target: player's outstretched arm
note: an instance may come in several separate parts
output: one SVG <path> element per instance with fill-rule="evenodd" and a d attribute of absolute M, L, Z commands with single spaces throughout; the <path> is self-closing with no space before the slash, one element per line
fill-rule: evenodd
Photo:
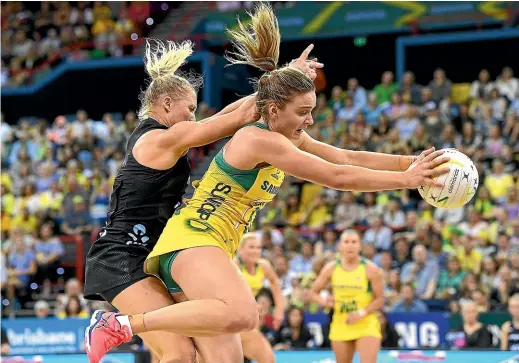
<path fill-rule="evenodd" d="M 356 151 L 338 148 L 333 146 L 316 140 L 305 133 L 302 135 L 303 140 L 300 149 L 324 159 L 335 164 L 359 166 L 376 170 L 399 171 L 404 171 L 408 169 L 412 163 L 418 159 L 418 156 L 393 155 L 374 152 L 360 151 Z M 434 151 L 434 148 L 426 150 L 424 157 Z"/>
<path fill-rule="evenodd" d="M 266 162 L 282 170 L 288 174 L 328 187 L 339 190 L 359 191 L 364 192 L 401 189 L 408 188 L 416 188 L 422 185 L 434 185 L 443 186 L 433 179 L 449 171 L 448 167 L 436 168 L 449 160 L 449 157 L 438 157 L 444 153 L 439 151 L 430 154 L 407 171 L 403 172 L 374 170 L 362 167 L 347 165 L 340 165 L 329 162 L 310 153 L 299 149 L 288 139 L 280 134 L 265 131 L 250 139 L 250 147 Z"/>
<path fill-rule="evenodd" d="M 245 124 L 256 121 L 259 117 L 256 111 L 255 97 L 249 95 L 241 103 L 239 107 L 228 113 L 218 116 L 214 116 L 201 122 L 180 122 L 174 125 L 157 137 L 157 146 L 163 149 L 167 149 L 174 152 L 181 152 L 193 147 L 203 146 L 232 135 Z"/>

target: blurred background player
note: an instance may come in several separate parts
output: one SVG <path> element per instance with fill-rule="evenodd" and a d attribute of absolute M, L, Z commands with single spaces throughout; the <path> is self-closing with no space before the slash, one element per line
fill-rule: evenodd
<path fill-rule="evenodd" d="M 248 233 L 243 236 L 237 252 L 237 257 L 235 260 L 247 283 L 251 289 L 256 299 L 258 299 L 258 294 L 263 288 L 266 280 L 273 297 L 275 308 L 273 316 L 273 328 L 278 331 L 284 321 L 285 313 L 285 299 L 282 294 L 279 278 L 268 260 L 261 258 L 262 248 L 261 242 L 254 233 Z M 241 333 L 241 338 L 245 357 L 258 363 L 270 363 L 275 361 L 274 353 L 269 341 L 264 337 L 258 328 L 247 332 Z"/>
<path fill-rule="evenodd" d="M 355 352 L 359 353 L 360 363 L 376 363 L 381 344 L 381 329 L 377 313 L 384 305 L 384 284 L 382 272 L 374 263 L 360 256 L 361 242 L 358 232 L 351 230 L 346 230 L 341 235 L 339 245 L 340 257 L 325 266 L 312 287 L 312 298 L 324 307 L 333 308 L 333 315 L 330 330 L 329 338 L 338 363 L 352 363 Z M 331 295 L 324 295 L 320 292 L 331 283 Z"/>

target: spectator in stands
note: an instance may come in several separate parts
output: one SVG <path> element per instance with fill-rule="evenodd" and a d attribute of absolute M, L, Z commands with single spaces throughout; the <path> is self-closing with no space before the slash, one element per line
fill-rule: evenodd
<path fill-rule="evenodd" d="M 490 129 L 490 133 L 489 138 L 486 139 L 484 143 L 484 156 L 489 159 L 497 158 L 501 156 L 503 152 L 504 146 L 505 146 L 503 138 L 501 136 L 501 128 L 497 125 L 493 125 Z M 504 164 L 503 167 L 504 169 Z"/>
<path fill-rule="evenodd" d="M 110 196 L 112 187 L 108 181 L 104 180 L 99 184 L 101 185 L 94 190 L 91 196 L 90 211 L 90 217 L 94 220 L 96 225 L 101 225 L 105 222 L 109 207 Z"/>
<path fill-rule="evenodd" d="M 72 175 L 66 180 L 66 185 L 68 189 L 63 198 L 62 205 L 62 212 L 64 215 L 69 214 L 73 212 L 75 208 L 74 197 L 80 197 L 84 199 L 82 200 L 87 200 L 88 196 L 87 192 L 83 187 L 79 185 L 77 177 Z M 65 182 L 63 179 L 62 183 Z"/>
<path fill-rule="evenodd" d="M 452 85 L 452 82 L 446 78 L 445 71 L 442 69 L 437 69 L 434 73 L 434 79 L 429 83 L 429 87 L 432 93 L 432 98 L 435 102 L 439 102 L 444 99 L 450 97 Z"/>
<path fill-rule="evenodd" d="M 480 313 L 485 313 L 490 311 L 491 307 L 488 294 L 485 290 L 479 289 L 475 289 L 477 290 L 472 291 L 471 296 L 472 301 L 476 304 L 477 311 Z"/>
<path fill-rule="evenodd" d="M 259 324 L 260 330 L 265 337 L 271 345 L 275 344 L 276 333 L 272 326 L 272 322 L 273 320 L 270 314 L 272 307 L 272 299 L 268 292 L 261 292 L 257 295 L 256 299 L 258 307 L 259 317 Z"/>
<path fill-rule="evenodd" d="M 499 202 L 503 202 L 506 196 L 508 188 L 514 185 L 514 181 L 512 175 L 504 172 L 504 165 L 502 161 L 498 159 L 494 159 L 492 163 L 492 173 L 485 178 L 484 184 L 488 189 L 493 199 Z"/>
<path fill-rule="evenodd" d="M 473 81 L 471 85 L 470 92 L 470 97 L 474 99 L 487 99 L 490 93 L 494 87 L 493 83 L 490 79 L 490 75 L 487 69 L 482 69 L 479 73 L 478 80 Z"/>
<path fill-rule="evenodd" d="M 481 268 L 481 264 L 483 257 L 482 253 L 476 248 L 477 240 L 466 234 L 460 238 L 460 245 L 456 249 L 456 255 L 460 262 L 462 269 L 468 272 L 472 272 L 479 275 Z"/>
<path fill-rule="evenodd" d="M 429 258 L 437 263 L 440 269 L 441 270 L 445 270 L 447 266 L 448 260 L 450 255 L 444 248 L 442 238 L 440 234 L 433 232 L 430 237 L 430 241 L 429 250 L 430 248 Z"/>
<path fill-rule="evenodd" d="M 1 329 L 1 333 L 0 352 L 1 356 L 4 356 L 9 355 L 10 351 L 10 344 L 8 336 L 6 332 L 2 326 Z"/>
<path fill-rule="evenodd" d="M 276 334 L 274 350 L 281 350 L 302 349 L 311 347 L 313 342 L 313 338 L 309 330 L 304 323 L 304 311 L 300 308 L 296 307 L 292 307 L 288 309 L 286 324 L 285 322 Z"/>
<path fill-rule="evenodd" d="M 49 296 L 50 290 L 50 281 L 56 281 L 57 277 L 57 270 L 60 265 L 60 259 L 64 253 L 63 243 L 57 237 L 53 236 L 53 229 L 51 224 L 47 223 L 40 226 L 39 237 L 34 247 L 36 254 L 36 260 L 38 268 L 37 279 L 36 279 L 39 284 L 43 283 L 44 287 L 44 294 Z"/>
<path fill-rule="evenodd" d="M 393 255 L 393 259 L 395 262 L 398 269 L 400 270 L 409 262 L 411 262 L 411 258 L 409 241 L 405 235 L 399 235 L 396 239 L 394 252 Z"/>
<path fill-rule="evenodd" d="M 372 127 L 375 127 L 380 116 L 383 110 L 383 106 L 379 104 L 376 93 L 372 92 L 368 95 L 368 101 L 362 110 L 366 118 L 367 124 Z"/>
<path fill-rule="evenodd" d="M 397 200 L 391 200 L 388 204 L 387 209 L 383 216 L 383 220 L 384 224 L 394 230 L 400 230 L 404 228 L 406 221 L 405 214 L 401 209 Z"/>
<path fill-rule="evenodd" d="M 358 106 L 355 105 L 352 97 L 348 96 L 344 101 L 343 107 L 340 108 L 337 113 L 337 118 L 338 126 L 341 130 L 345 130 L 348 126 L 348 125 L 352 123 L 356 116 L 359 110 Z"/>
<path fill-rule="evenodd" d="M 501 350 L 518 351 L 519 349 L 519 337 L 517 331 L 519 328 L 519 295 L 515 295 L 510 298 L 508 306 L 508 311 L 511 315 L 511 319 L 503 324 L 501 328 L 501 342 L 500 346 Z"/>
<path fill-rule="evenodd" d="M 58 181 L 58 178 L 55 172 L 53 163 L 46 162 L 39 165 L 38 172 L 39 176 L 36 182 L 36 193 L 42 193 L 50 189 L 50 186 L 54 183 Z"/>
<path fill-rule="evenodd" d="M 427 259 L 427 249 L 422 245 L 416 245 L 413 249 L 413 261 L 406 263 L 402 269 L 401 279 L 403 283 L 415 283 L 416 291 L 417 296 L 422 299 L 428 299 L 432 298 L 436 289 L 439 273 L 439 269 L 438 265 L 435 261 Z"/>
<path fill-rule="evenodd" d="M 361 86 L 356 78 L 350 78 L 348 81 L 348 87 L 347 92 L 348 96 L 352 99 L 354 108 L 358 111 L 362 109 L 366 105 L 367 101 L 366 90 Z"/>
<path fill-rule="evenodd" d="M 376 86 L 373 91 L 376 95 L 376 98 L 379 104 L 389 103 L 391 99 L 393 94 L 397 92 L 398 86 L 394 81 L 394 76 L 391 71 L 387 71 L 382 74 L 381 83 Z"/>
<path fill-rule="evenodd" d="M 409 71 L 406 71 L 403 76 L 401 82 L 399 86 L 399 92 L 402 96 L 403 102 L 410 103 L 414 105 L 422 105 L 422 96 L 421 87 L 415 83 L 415 77 L 413 73 Z"/>
<path fill-rule="evenodd" d="M 334 216 L 335 228 L 339 230 L 350 228 L 354 225 L 360 222 L 362 218 L 363 212 L 362 206 L 354 200 L 353 193 L 347 191 L 342 193 L 341 200 L 337 205 L 334 212 Z"/>
<path fill-rule="evenodd" d="M 29 234 L 33 234 L 37 229 L 39 222 L 38 218 L 34 215 L 30 213 L 27 207 L 25 207 L 18 211 L 19 214 L 15 215 L 11 222 L 11 228 L 18 228 L 22 229 L 24 233 Z"/>
<path fill-rule="evenodd" d="M 492 347 L 492 335 L 486 326 L 478 321 L 479 314 L 475 302 L 467 302 L 461 305 L 462 326 L 457 331 L 463 334 L 453 342 L 455 347 L 459 349 L 490 348 Z"/>
<path fill-rule="evenodd" d="M 480 238 L 488 236 L 488 223 L 481 218 L 481 214 L 477 211 L 471 206 L 468 212 L 468 219 L 465 221 L 459 224 L 459 228 L 464 234 L 473 238 Z"/>
<path fill-rule="evenodd" d="M 8 297 L 11 302 L 13 301 L 15 290 L 26 289 L 28 286 L 32 277 L 37 271 L 35 256 L 33 252 L 24 244 L 23 239 L 16 239 L 14 242 L 14 249 L 9 253 L 8 262 L 8 274 L 9 278 L 8 283 Z"/>
<path fill-rule="evenodd" d="M 49 317 L 50 309 L 50 307 L 47 301 L 43 300 L 40 300 L 35 303 L 34 308 L 34 313 L 36 318 L 39 319 L 45 319 Z"/>
<path fill-rule="evenodd" d="M 378 250 L 389 250 L 391 246 L 392 234 L 392 230 L 388 227 L 384 225 L 381 216 L 375 216 L 372 221 L 372 228 L 368 229 L 364 235 L 363 242 L 365 244 L 371 244 Z"/>
<path fill-rule="evenodd" d="M 72 212 L 65 215 L 63 224 L 62 224 L 61 228 L 64 233 L 68 235 L 80 235 L 84 233 L 90 233 L 93 228 L 93 222 L 87 209 L 85 201 L 82 196 L 76 195 L 73 200 L 74 205 L 74 209 Z"/>
<path fill-rule="evenodd" d="M 314 256 L 313 247 L 311 242 L 306 241 L 301 244 L 301 253 L 297 253 L 291 260 L 289 264 L 289 268 L 290 272 L 295 273 L 310 273 L 312 270 L 312 265 L 315 258 Z"/>
<path fill-rule="evenodd" d="M 400 301 L 395 304 L 392 309 L 393 312 L 405 312 L 420 313 L 427 312 L 428 308 L 426 304 L 415 296 L 415 289 L 411 283 L 407 283 L 402 285 L 400 292 L 401 297 Z"/>
<path fill-rule="evenodd" d="M 83 310 L 80 300 L 78 296 L 73 295 L 69 297 L 66 305 L 64 309 L 57 314 L 57 317 L 61 319 L 72 318 L 89 318 L 89 313 L 87 310 Z"/>
<path fill-rule="evenodd" d="M 310 228 L 320 228 L 332 221 L 332 216 L 329 205 L 326 200 L 326 194 L 321 193 L 310 203 L 302 219 L 304 224 Z"/>
<path fill-rule="evenodd" d="M 482 186 L 478 190 L 474 205 L 474 209 L 485 219 L 490 219 L 494 211 L 494 203 L 490 195 L 489 191 L 486 187 Z"/>
<path fill-rule="evenodd" d="M 496 87 L 490 93 L 488 102 L 491 110 L 492 119 L 500 123 L 503 123 L 505 119 L 505 115 L 507 108 L 507 102 L 504 97 L 501 97 Z"/>
<path fill-rule="evenodd" d="M 401 135 L 402 140 L 407 141 L 415 134 L 417 128 L 420 123 L 418 118 L 415 115 L 415 109 L 412 107 L 407 107 L 404 111 L 404 115 L 401 117 L 399 117 L 395 125 L 395 126 L 399 131 L 400 137 Z"/>
<path fill-rule="evenodd" d="M 315 245 L 314 250 L 316 257 L 320 257 L 322 256 L 327 259 L 333 258 L 333 257 L 337 251 L 337 232 L 333 229 L 329 228 L 324 231 L 323 240 L 318 241 Z"/>
<path fill-rule="evenodd" d="M 88 311 L 89 309 L 87 301 L 84 299 L 82 286 L 79 280 L 75 278 L 70 278 L 67 282 L 65 286 L 65 293 L 58 295 L 56 302 L 56 306 L 55 311 L 56 315 L 65 310 L 65 308 L 68 304 L 69 299 L 72 297 L 76 297 L 79 299 L 81 310 Z"/>
<path fill-rule="evenodd" d="M 504 67 L 501 73 L 496 82 L 496 86 L 498 89 L 500 94 L 506 97 L 509 101 L 513 101 L 519 97 L 519 79 L 513 77 L 513 72 L 512 68 L 508 67 Z"/>
<path fill-rule="evenodd" d="M 385 288 L 384 292 L 385 302 L 385 308 L 390 309 L 395 303 L 399 301 L 400 297 L 400 292 L 401 288 L 400 277 L 399 273 L 397 269 L 391 269 L 388 275 L 384 275 L 385 283 Z"/>
<path fill-rule="evenodd" d="M 274 267 L 276 272 L 279 277 L 283 296 L 288 297 L 292 292 L 292 281 L 290 274 L 288 270 L 288 262 L 286 256 L 277 256 L 274 261 Z"/>
<path fill-rule="evenodd" d="M 483 266 L 481 276 L 481 284 L 483 288 L 487 291 L 491 291 L 498 288 L 499 284 L 498 267 L 493 257 L 487 256 L 483 261 Z"/>
<path fill-rule="evenodd" d="M 436 293 L 436 297 L 442 299 L 448 299 L 454 297 L 457 292 L 460 288 L 462 284 L 466 274 L 466 272 L 462 270 L 458 258 L 455 256 L 450 256 L 447 263 L 447 269 L 440 272 Z"/>

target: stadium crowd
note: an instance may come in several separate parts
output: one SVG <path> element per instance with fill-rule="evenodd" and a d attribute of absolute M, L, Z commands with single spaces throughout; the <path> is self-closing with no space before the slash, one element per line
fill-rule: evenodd
<path fill-rule="evenodd" d="M 264 208 L 256 220 L 257 233 L 263 243 L 264 257 L 271 261 L 281 279 L 283 293 L 290 305 L 285 324 L 278 332 L 273 331 L 271 315 L 272 302 L 267 285 L 258 298 L 262 313 L 263 331 L 277 349 L 301 348 L 314 345 L 312 335 L 303 323 L 302 312 L 317 312 L 321 309 L 309 300 L 309 288 L 325 263 L 336 256 L 337 241 L 342 230 L 353 227 L 362 233 L 364 257 L 372 260 L 384 271 L 386 312 L 424 312 L 432 310 L 460 311 L 464 302 L 473 301 L 474 312 L 506 311 L 509 298 L 519 290 L 519 175 L 517 166 L 519 151 L 519 82 L 508 67 L 494 81 L 485 69 L 461 95 L 455 94 L 444 70 L 437 69 L 429 85 L 415 84 L 413 73 L 407 72 L 400 83 L 395 82 L 392 72 L 384 72 L 379 85 L 369 92 L 354 78 L 348 80 L 346 88 L 334 86 L 329 97 L 321 92 L 314 114 L 314 125 L 307 131 L 315 138 L 342 148 L 400 154 L 416 154 L 429 147 L 458 149 L 475 161 L 480 177 L 479 191 L 468 205 L 452 210 L 435 209 L 423 201 L 416 191 L 365 193 L 339 192 L 288 177 L 275 200 Z M 4 313 L 15 315 L 32 306 L 34 316 L 42 318 L 54 315 L 58 317 L 87 316 L 94 307 L 82 297 L 81 281 L 74 278 L 64 281 L 65 271 L 60 264 L 67 252 L 58 235 L 81 235 L 87 242 L 106 216 L 113 179 L 123 159 L 125 144 L 137 121 L 135 113 L 129 112 L 123 117 L 108 113 L 100 120 L 91 120 L 85 110 L 78 110 L 76 115 L 56 117 L 54 121 L 22 119 L 16 126 L 1 122 L 2 158 L 1 190 L 2 282 Z M 385 346 L 394 346 L 396 332 L 384 322 Z M 211 114 L 207 105 L 199 105 L 200 119 Z"/>
<path fill-rule="evenodd" d="M 129 44 L 131 34 L 143 35 L 148 29 L 146 22 L 151 13 L 149 2 L 88 2 L 84 1 L 74 2 L 63 1 L 57 2 L 46 1 L 35 3 L 16 1 L 1 3 L 2 57 L 2 87 L 17 87 L 29 84 L 43 77 L 51 68 L 62 61 L 62 55 L 66 55 L 69 62 L 109 56 L 119 56 L 132 53 L 133 47 Z"/>

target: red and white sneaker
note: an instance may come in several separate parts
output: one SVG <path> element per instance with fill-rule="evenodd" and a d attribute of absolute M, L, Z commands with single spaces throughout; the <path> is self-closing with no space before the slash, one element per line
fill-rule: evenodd
<path fill-rule="evenodd" d="M 132 334 L 130 324 L 127 316 L 111 312 L 98 310 L 93 313 L 89 326 L 85 330 L 85 348 L 90 363 L 99 363 L 103 356 L 111 350 L 123 343 L 129 342 L 132 338 Z"/>

